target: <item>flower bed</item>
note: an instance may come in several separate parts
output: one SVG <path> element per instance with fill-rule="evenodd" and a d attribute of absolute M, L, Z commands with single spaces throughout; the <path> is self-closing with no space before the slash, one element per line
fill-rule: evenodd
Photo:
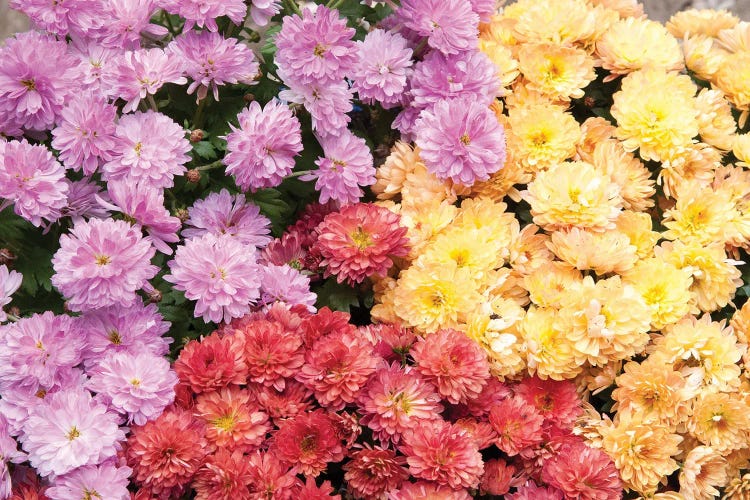
<path fill-rule="evenodd" d="M 632 0 L 522 0 L 502 7 L 493 0 L 330 1 L 326 5 L 285 0 L 70 0 L 63 2 L 10 0 L 38 29 L 9 38 L 0 49 L 0 447 L 0 499 L 469 499 L 744 499 L 750 494 L 750 382 L 745 365 L 750 324 L 750 274 L 745 269 L 750 238 L 750 135 L 750 25 L 724 11 L 685 11 L 663 25 L 649 20 Z"/>

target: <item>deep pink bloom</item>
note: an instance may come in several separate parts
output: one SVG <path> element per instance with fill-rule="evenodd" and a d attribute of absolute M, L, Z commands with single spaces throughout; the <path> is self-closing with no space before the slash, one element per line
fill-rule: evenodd
<path fill-rule="evenodd" d="M 123 99 L 126 103 L 123 109 L 125 113 L 135 111 L 141 99 L 145 99 L 149 95 L 155 94 L 165 83 L 186 84 L 187 80 L 183 75 L 183 60 L 173 57 L 160 48 L 131 50 L 115 58 L 105 76 L 106 91 L 111 97 Z"/>
<path fill-rule="evenodd" d="M 326 137 L 321 140 L 325 156 L 316 160 L 317 170 L 301 178 L 305 180 L 316 180 L 315 188 L 320 192 L 320 202 L 325 203 L 329 200 L 334 200 L 344 204 L 356 203 L 363 194 L 360 187 L 375 184 L 375 172 L 372 155 L 364 139 L 356 136 L 348 130 L 339 135 Z"/>
<path fill-rule="evenodd" d="M 358 61 L 352 72 L 354 87 L 362 101 L 372 104 L 375 100 L 385 107 L 392 107 L 400 102 L 405 89 L 412 64 L 412 50 L 407 45 L 407 41 L 399 34 L 385 31 L 381 29 L 375 29 L 366 35 L 363 41 L 357 42 L 358 52 Z"/>
<path fill-rule="evenodd" d="M 281 423 L 279 429 L 273 436 L 269 452 L 274 453 L 280 461 L 297 467 L 298 471 L 308 476 L 316 477 L 325 470 L 328 464 L 341 461 L 345 456 L 341 441 L 337 436 L 336 429 L 331 418 L 321 410 L 316 410 L 308 413 L 302 413 Z"/>
<path fill-rule="evenodd" d="M 270 220 L 262 215 L 258 206 L 245 200 L 244 194 L 231 195 L 225 188 L 217 193 L 211 193 L 204 199 L 196 201 L 188 210 L 189 218 L 186 222 L 186 226 L 192 226 L 182 230 L 182 235 L 187 238 L 196 238 L 208 233 L 217 236 L 226 234 L 235 238 L 241 243 L 259 248 L 264 247 L 270 240 Z"/>
<path fill-rule="evenodd" d="M 435 104 L 432 110 L 423 111 L 416 123 L 416 143 L 421 150 L 420 154 L 428 170 L 440 179 L 450 179 L 455 183 L 469 186 L 480 180 L 487 180 L 490 175 L 503 167 L 505 160 L 505 136 L 503 128 L 492 111 L 487 107 L 467 97 L 441 101 Z"/>
<path fill-rule="evenodd" d="M 339 81 L 350 72 L 357 60 L 356 46 L 352 40 L 355 30 L 347 27 L 346 20 L 339 17 L 339 12 L 319 5 L 314 9 L 305 9 L 301 17 L 297 15 L 284 16 L 282 27 L 275 40 L 277 48 L 275 62 L 290 78 L 303 85 L 315 83 L 322 84 Z"/>
<path fill-rule="evenodd" d="M 502 496 L 509 492 L 514 476 L 517 472 L 515 466 L 507 463 L 503 458 L 498 459 L 492 459 L 485 462 L 484 467 L 485 471 L 480 484 L 480 494 Z"/>
<path fill-rule="evenodd" d="M 156 188 L 173 187 L 175 175 L 182 175 L 186 170 L 184 164 L 190 160 L 188 153 L 192 148 L 186 138 L 184 129 L 167 116 L 161 113 L 150 110 L 122 116 L 119 121 L 115 133 L 116 142 L 113 151 L 112 160 L 102 166 L 105 179 L 126 179 L 130 181 L 142 181 Z"/>
<path fill-rule="evenodd" d="M 262 411 L 256 403 L 252 393 L 246 389 L 241 389 L 236 386 L 230 386 L 209 392 L 205 392 L 196 397 L 194 414 L 206 423 L 206 437 L 212 449 L 222 449 L 250 451 L 258 449 L 264 442 L 267 434 L 271 429 L 267 414 Z"/>
<path fill-rule="evenodd" d="M 403 482 L 409 478 L 409 473 L 405 467 L 406 459 L 402 456 L 397 456 L 394 450 L 366 445 L 350 453 L 351 460 L 342 467 L 345 472 L 344 478 L 348 489 L 358 497 L 365 498 L 380 498 L 385 494 L 400 487 Z"/>
<path fill-rule="evenodd" d="M 292 379 L 287 379 L 285 383 L 284 389 L 280 391 L 272 386 L 256 385 L 249 386 L 253 393 L 259 405 L 273 420 L 277 426 L 281 422 L 298 414 L 304 412 L 311 410 L 313 405 L 312 398 L 312 392 L 302 384 Z"/>
<path fill-rule="evenodd" d="M 108 0 L 102 3 L 98 14 L 101 20 L 101 25 L 95 37 L 103 47 L 132 50 L 139 49 L 142 35 L 158 40 L 168 34 L 167 28 L 150 22 L 152 16 L 159 7 L 159 2 L 155 0 Z"/>
<path fill-rule="evenodd" d="M 252 0 L 250 11 L 251 19 L 259 26 L 266 26 L 270 21 L 270 19 L 281 11 L 281 0 Z"/>
<path fill-rule="evenodd" d="M 247 363 L 248 377 L 249 382 L 266 386 L 272 386 L 282 391 L 285 386 L 285 379 L 293 377 L 299 370 L 304 362 L 304 352 L 301 335 L 294 329 L 287 328 L 279 322 L 262 319 L 257 319 L 235 327 L 235 335 L 242 337 L 244 348 L 244 357 Z"/>
<path fill-rule="evenodd" d="M 218 26 L 215 19 L 226 15 L 235 25 L 241 25 L 245 17 L 247 11 L 247 7 L 244 0 L 163 0 L 162 3 L 167 11 L 182 16 L 186 21 L 182 31 L 187 31 L 196 25 L 201 28 L 206 28 L 210 31 L 218 31 Z"/>
<path fill-rule="evenodd" d="M 130 500 L 130 494 L 128 490 L 129 477 L 133 470 L 126 466 L 118 466 L 114 460 L 97 465 L 91 465 L 78 468 L 63 476 L 55 478 L 52 486 L 45 493 L 52 500 L 92 499 L 123 500 Z"/>
<path fill-rule="evenodd" d="M 204 465 L 198 471 L 193 479 L 192 486 L 196 493 L 196 500 L 252 500 L 249 488 L 253 478 L 250 472 L 251 465 L 241 450 L 231 451 L 221 448 L 208 457 Z"/>
<path fill-rule="evenodd" d="M 532 406 L 526 403 L 523 399 L 516 397 L 504 399 L 493 406 L 489 415 L 489 422 L 498 434 L 497 447 L 508 455 L 513 456 L 525 449 L 541 443 L 544 439 L 543 432 L 544 417 Z"/>
<path fill-rule="evenodd" d="M 195 308 L 195 317 L 203 317 L 204 321 L 227 322 L 248 312 L 250 304 L 260 297 L 260 280 L 255 251 L 231 236 L 207 234 L 187 241 L 178 248 L 174 259 L 169 262 L 170 273 L 163 278 L 174 284 L 174 288 L 185 292 L 186 298 L 197 301 Z"/>
<path fill-rule="evenodd" d="M 473 49 L 477 46 L 479 16 L 472 11 L 472 3 L 468 0 L 403 0 L 400 8 L 397 12 L 406 27 L 416 32 L 423 37 L 428 37 L 428 45 L 446 54 L 453 54 Z"/>
<path fill-rule="evenodd" d="M 233 175 L 238 186 L 246 190 L 277 186 L 291 173 L 295 163 L 294 159 L 302 150 L 300 122 L 286 105 L 275 99 L 268 102 L 263 108 L 255 100 L 237 115 L 239 126 L 230 125 L 232 131 L 226 136 L 227 144 L 227 153 L 224 159 L 227 174 Z"/>
<path fill-rule="evenodd" d="M 75 181 L 66 180 L 69 187 L 66 206 L 61 211 L 61 217 L 71 217 L 74 224 L 82 220 L 92 218 L 99 218 L 101 219 L 109 217 L 109 211 L 100 205 L 100 200 L 109 201 L 109 197 L 106 191 L 103 191 L 101 185 L 84 176 L 81 180 Z"/>
<path fill-rule="evenodd" d="M 466 489 L 454 489 L 437 483 L 426 481 L 419 481 L 415 483 L 405 482 L 401 488 L 390 493 L 388 497 L 389 500 L 471 500 L 472 497 Z"/>
<path fill-rule="evenodd" d="M 77 61 L 69 54 L 66 43 L 34 31 L 28 31 L 6 39 L 4 47 L 0 48 L 0 58 L 3 62 L 0 66 L 0 123 L 7 123 L 33 130 L 46 130 L 54 124 L 66 102 L 78 89 L 76 69 Z"/>
<path fill-rule="evenodd" d="M 334 489 L 330 481 L 327 480 L 322 482 L 320 486 L 317 485 L 315 479 L 311 477 L 307 477 L 304 485 L 300 485 L 299 489 L 296 492 L 294 498 L 301 500 L 341 500 L 341 494 L 334 494 Z"/>
<path fill-rule="evenodd" d="M 13 202 L 14 212 L 36 226 L 43 226 L 43 220 L 52 222 L 60 218 L 60 211 L 67 204 L 68 185 L 65 179 L 65 169 L 44 145 L 31 145 L 24 139 L 20 141 L 0 142 L 0 198 L 4 198 L 6 202 L 0 202 L 0 211 Z"/>
<path fill-rule="evenodd" d="M 67 473 L 78 467 L 98 464 L 104 460 L 115 456 L 121 447 L 120 442 L 125 439 L 125 433 L 118 426 L 118 416 L 108 410 L 104 403 L 91 397 L 90 392 L 80 389 L 63 391 L 46 396 L 43 403 L 36 407 L 25 423 L 21 439 L 24 450 L 28 452 L 31 465 L 43 476 L 60 475 Z"/>
<path fill-rule="evenodd" d="M 475 397 L 469 399 L 466 403 L 465 407 L 469 414 L 477 418 L 483 419 L 488 416 L 493 405 L 505 399 L 511 395 L 511 390 L 506 384 L 495 377 L 490 377 L 480 393 Z"/>
<path fill-rule="evenodd" d="M 525 485 L 519 487 L 515 493 L 505 496 L 509 500 L 564 500 L 565 498 L 562 492 L 552 486 L 538 486 L 532 481 L 528 481 Z"/>
<path fill-rule="evenodd" d="M 354 92 L 344 80 L 334 82 L 322 83 L 314 82 L 307 85 L 299 83 L 279 68 L 278 74 L 289 88 L 278 93 L 280 99 L 303 105 L 310 114 L 312 119 L 312 129 L 323 135 L 334 135 L 342 133 L 347 126 L 351 119 L 348 114 L 353 108 L 352 100 Z"/>
<path fill-rule="evenodd" d="M 581 440 L 564 444 L 558 453 L 544 463 L 542 471 L 542 478 L 546 483 L 559 489 L 564 493 L 566 498 L 574 498 L 582 500 L 614 500 L 622 497 L 623 488 L 618 471 L 610 457 L 600 449 L 595 449 L 588 446 Z"/>
<path fill-rule="evenodd" d="M 52 283 L 65 296 L 69 308 L 74 311 L 84 311 L 118 304 L 126 306 L 133 304 L 138 298 L 136 292 L 142 288 L 147 281 L 156 275 L 158 268 L 149 262 L 156 252 L 150 243 L 141 236 L 140 231 L 124 221 L 92 219 L 76 223 L 71 230 L 71 234 L 63 234 L 60 239 L 60 248 L 53 257 L 52 262 L 55 272 L 51 279 Z"/>
<path fill-rule="evenodd" d="M 248 377 L 248 369 L 244 353 L 244 341 L 241 335 L 234 335 L 220 336 L 216 332 L 198 341 L 194 340 L 189 342 L 180 352 L 178 359 L 175 361 L 174 368 L 182 383 L 188 384 L 193 392 L 198 393 L 216 390 L 226 386 L 245 384 Z"/>
<path fill-rule="evenodd" d="M 391 324 L 382 323 L 363 326 L 358 329 L 365 335 L 374 347 L 374 352 L 389 363 L 403 360 L 410 350 L 416 340 L 416 336 L 413 331 L 398 324 Z"/>
<path fill-rule="evenodd" d="M 535 376 L 524 378 L 516 387 L 514 391 L 516 395 L 535 408 L 545 419 L 561 429 L 566 430 L 572 429 L 574 422 L 582 412 L 581 403 L 577 393 L 575 384 L 569 381 L 542 380 Z"/>
<path fill-rule="evenodd" d="M 187 76 L 193 80 L 186 93 L 191 94 L 197 90 L 197 99 L 200 100 L 206 97 L 209 87 L 215 100 L 219 101 L 219 94 L 218 87 L 228 83 L 235 84 L 239 82 L 249 84 L 253 83 L 258 72 L 259 66 L 252 51 L 244 44 L 233 38 L 225 39 L 220 33 L 208 31 L 185 31 L 169 44 L 167 51 L 179 58 L 183 61 L 183 67 Z"/>
<path fill-rule="evenodd" d="M 11 302 L 11 296 L 20 288 L 23 278 L 22 274 L 16 271 L 12 270 L 9 271 L 5 265 L 0 265 L 0 323 L 5 322 L 7 318 L 6 314 L 3 310 L 4 307 Z"/>
<path fill-rule="evenodd" d="M 267 305 L 279 302 L 292 306 L 297 305 L 303 305 L 310 312 L 316 312 L 315 303 L 318 297 L 315 293 L 310 291 L 310 278 L 299 271 L 285 264 L 281 266 L 267 264 L 261 267 L 261 295 L 260 304 Z"/>
<path fill-rule="evenodd" d="M 273 453 L 263 453 L 259 451 L 246 457 L 250 464 L 250 472 L 252 476 L 250 491 L 254 498 L 261 498 L 270 496 L 274 499 L 283 500 L 302 500 L 294 495 L 297 487 L 302 484 L 296 476 L 298 470 L 285 464 Z"/>

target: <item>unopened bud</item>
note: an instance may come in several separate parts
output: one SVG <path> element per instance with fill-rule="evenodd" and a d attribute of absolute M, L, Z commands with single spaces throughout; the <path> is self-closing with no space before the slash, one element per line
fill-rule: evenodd
<path fill-rule="evenodd" d="M 13 306 L 9 308 L 7 312 L 11 315 L 16 317 L 20 317 L 21 316 L 21 312 L 19 308 L 17 306 Z"/>
<path fill-rule="evenodd" d="M 187 171 L 186 176 L 187 181 L 191 183 L 197 184 L 200 180 L 201 178 L 201 174 L 199 170 L 195 169 L 192 169 Z"/>
<path fill-rule="evenodd" d="M 200 129 L 195 129 L 191 131 L 189 139 L 191 143 L 195 143 L 199 142 L 204 139 L 205 135 L 204 131 Z"/>
<path fill-rule="evenodd" d="M 588 96 L 584 98 L 584 103 L 586 107 L 593 108 L 596 104 L 596 100 L 592 97 Z"/>
<path fill-rule="evenodd" d="M 146 282 L 143 287 L 143 291 L 148 295 L 149 303 L 157 303 L 161 301 L 163 297 L 161 292 L 153 287 L 149 282 Z"/>
<path fill-rule="evenodd" d="M 175 216 L 183 223 L 185 223 L 189 218 L 189 214 L 188 210 L 184 208 L 180 208 L 175 211 Z"/>
<path fill-rule="evenodd" d="M 249 103 L 253 102 L 255 99 L 255 95 L 252 93 L 246 93 L 243 97 L 244 102 Z"/>
<path fill-rule="evenodd" d="M 16 255 L 10 250 L 6 248 L 0 248 L 0 265 L 8 265 L 12 263 L 16 259 Z"/>

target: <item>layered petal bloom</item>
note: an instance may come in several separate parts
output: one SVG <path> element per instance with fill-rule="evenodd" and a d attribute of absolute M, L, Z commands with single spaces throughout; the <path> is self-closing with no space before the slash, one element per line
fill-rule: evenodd
<path fill-rule="evenodd" d="M 227 136 L 227 153 L 224 159 L 227 174 L 233 175 L 237 184 L 244 190 L 278 186 L 284 178 L 291 173 L 295 163 L 294 159 L 302 150 L 300 121 L 292 114 L 290 109 L 279 101 L 274 99 L 266 104 L 263 108 L 255 101 L 237 115 L 239 127 L 230 126 L 232 130 Z"/>
<path fill-rule="evenodd" d="M 172 13 L 177 14 L 186 19 L 185 25 L 182 31 L 187 31 L 195 26 L 208 29 L 210 31 L 214 32 L 218 31 L 218 26 L 215 19 L 226 15 L 234 24 L 241 25 L 245 17 L 247 10 L 247 6 L 243 0 L 165 0 L 163 3 L 166 9 Z"/>
<path fill-rule="evenodd" d="M 232 384 L 237 385 L 244 384 L 248 377 L 248 369 L 243 351 L 244 347 L 243 339 L 238 335 L 231 335 L 222 337 L 215 333 L 199 341 L 195 340 L 191 341 L 181 350 L 178 358 L 175 362 L 174 368 L 180 379 L 181 383 L 189 385 L 192 391 L 199 393 L 206 391 L 212 391 Z"/>
<path fill-rule="evenodd" d="M 253 476 L 250 470 L 252 466 L 241 450 L 231 451 L 220 449 L 214 454 L 209 456 L 205 464 L 196 474 L 192 484 L 195 491 L 197 500 L 251 500 L 252 498 L 249 488 L 253 480 Z"/>
<path fill-rule="evenodd" d="M 88 177 L 82 179 L 77 181 L 67 181 L 69 187 L 66 206 L 61 211 L 61 216 L 71 218 L 74 224 L 82 220 L 92 218 L 98 218 L 103 219 L 109 217 L 109 211 L 100 205 L 99 199 L 108 200 L 108 195 L 99 184 Z"/>
<path fill-rule="evenodd" d="M 94 13 L 98 6 L 97 0 L 76 0 L 61 2 L 49 2 L 45 0 L 10 0 L 9 6 L 26 14 L 33 22 L 36 27 L 63 37 L 68 34 L 85 35 L 87 30 L 94 26 Z"/>
<path fill-rule="evenodd" d="M 405 26 L 422 36 L 428 38 L 428 45 L 446 54 L 453 54 L 472 49 L 476 47 L 478 42 L 478 32 L 479 16 L 472 11 L 472 3 L 468 0 L 405 0 L 397 12 L 399 18 L 403 20 Z"/>
<path fill-rule="evenodd" d="M 11 297 L 20 287 L 22 282 L 23 276 L 22 274 L 12 270 L 9 271 L 6 265 L 0 265 L 0 323 L 7 321 L 7 315 L 2 309 L 11 302 Z"/>
<path fill-rule="evenodd" d="M 206 438 L 212 446 L 219 450 L 223 449 L 249 451 L 257 449 L 265 441 L 266 435 L 271 429 L 268 419 L 268 415 L 258 408 L 251 393 L 245 389 L 241 389 L 235 386 L 230 386 L 219 390 L 201 394 L 196 400 L 195 415 L 206 422 Z"/>
<path fill-rule="evenodd" d="M 250 11 L 251 19 L 259 26 L 266 26 L 272 17 L 281 11 L 281 0 L 252 0 Z"/>
<path fill-rule="evenodd" d="M 248 381 L 258 384 L 276 387 L 279 391 L 285 388 L 285 379 L 293 377 L 304 363 L 304 353 L 301 335 L 294 329 L 285 327 L 281 322 L 259 319 L 237 327 L 237 335 L 242 337 L 244 346 L 244 354 L 248 370 Z"/>
<path fill-rule="evenodd" d="M 78 468 L 63 476 L 55 478 L 52 486 L 44 493 L 52 500 L 88 499 L 130 500 L 130 494 L 128 490 L 129 479 L 132 469 L 126 466 L 119 466 L 113 461 L 107 461 L 100 465 L 91 465 Z"/>
<path fill-rule="evenodd" d="M 354 451 L 350 455 L 351 460 L 342 467 L 345 472 L 344 478 L 350 491 L 363 498 L 376 498 L 400 487 L 403 482 L 408 479 L 409 473 L 405 467 L 406 461 L 404 457 L 396 455 L 395 451 L 378 447 L 371 447 L 366 445 L 362 448 Z"/>
<path fill-rule="evenodd" d="M 400 103 L 404 91 L 407 85 L 407 77 L 411 75 L 412 58 L 412 50 L 407 45 L 407 40 L 397 33 L 388 32 L 381 29 L 375 29 L 366 35 L 365 39 L 357 43 L 359 59 L 352 72 L 354 87 L 361 101 L 372 103 L 376 101 L 380 103 L 385 107 L 390 107 Z"/>
<path fill-rule="evenodd" d="M 542 442 L 543 438 L 542 429 L 545 418 L 530 405 L 520 398 L 512 397 L 503 400 L 493 405 L 489 415 L 489 421 L 498 435 L 496 446 L 510 456 L 516 455 L 524 449 Z"/>
<path fill-rule="evenodd" d="M 260 297 L 260 278 L 254 250 L 227 235 L 215 236 L 211 234 L 206 234 L 198 238 L 191 239 L 177 249 L 174 259 L 169 262 L 170 273 L 163 278 L 174 284 L 176 289 L 183 291 L 189 300 L 196 300 L 195 317 L 202 317 L 207 322 L 227 322 L 233 318 L 240 317 L 249 312 L 249 304 Z"/>
<path fill-rule="evenodd" d="M 259 248 L 266 246 L 270 241 L 270 223 L 269 219 L 260 214 L 260 208 L 256 205 L 246 201 L 244 195 L 240 194 L 232 195 L 225 188 L 219 192 L 210 194 L 204 199 L 196 201 L 188 210 L 189 219 L 185 222 L 188 227 L 181 232 L 187 238 L 196 238 L 208 233 L 217 236 L 226 234 L 235 238 L 242 243 Z"/>
<path fill-rule="evenodd" d="M 141 48 L 141 36 L 144 35 L 158 40 L 168 34 L 167 28 L 150 22 L 153 15 L 160 6 L 158 0 L 108 0 L 101 3 L 96 13 L 100 20 L 100 24 L 94 37 L 103 46 L 108 48 L 133 50 Z"/>
<path fill-rule="evenodd" d="M 307 476 L 317 477 L 325 469 L 329 463 L 341 461 L 344 457 L 344 449 L 338 436 L 332 419 L 321 410 L 303 413 L 281 423 L 278 431 L 274 434 L 272 443 L 269 451 L 277 456 L 280 461 L 297 467 L 299 471 Z"/>
<path fill-rule="evenodd" d="M 472 497 L 466 489 L 456 489 L 433 482 L 427 481 L 419 481 L 415 483 L 406 482 L 400 489 L 394 491 L 389 494 L 389 500 L 459 500 L 471 500 Z"/>
<path fill-rule="evenodd" d="M 260 304 L 267 305 L 279 302 L 289 306 L 302 305 L 310 312 L 316 312 L 315 304 L 317 299 L 317 294 L 310 291 L 310 278 L 296 269 L 286 264 L 279 266 L 271 264 L 266 264 L 261 267 L 261 293 Z"/>
<path fill-rule="evenodd" d="M 563 445 L 551 459 L 545 462 L 542 472 L 542 478 L 546 483 L 559 489 L 565 494 L 566 498 L 572 497 L 584 500 L 616 499 L 622 497 L 622 485 L 617 468 L 607 454 L 600 450 L 588 447 L 582 440 Z"/>
<path fill-rule="evenodd" d="M 52 262 L 55 273 L 50 280 L 65 297 L 71 310 L 78 311 L 90 310 L 113 305 L 129 306 L 137 300 L 136 292 L 142 288 L 147 281 L 155 276 L 158 269 L 149 262 L 156 252 L 149 242 L 141 237 L 140 231 L 124 221 L 93 219 L 76 223 L 71 230 L 71 234 L 62 235 L 60 239 L 60 248 L 53 257 Z"/>
<path fill-rule="evenodd" d="M 312 128 L 320 134 L 327 135 L 341 133 L 347 126 L 351 119 L 348 114 L 353 108 L 353 91 L 344 80 L 335 82 L 321 83 L 315 82 L 305 85 L 293 80 L 283 69 L 279 69 L 278 74 L 289 88 L 279 93 L 279 98 L 285 101 L 302 104 L 312 117 Z"/>

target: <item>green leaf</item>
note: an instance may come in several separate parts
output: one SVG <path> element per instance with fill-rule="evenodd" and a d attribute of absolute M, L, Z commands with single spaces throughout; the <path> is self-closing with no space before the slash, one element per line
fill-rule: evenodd
<path fill-rule="evenodd" d="M 258 206 L 263 214 L 270 219 L 273 225 L 274 234 L 279 234 L 286 226 L 286 222 L 293 212 L 292 207 L 284 200 L 281 192 L 275 189 L 262 189 L 249 196 L 249 199 Z"/>
<path fill-rule="evenodd" d="M 319 308 L 327 306 L 333 310 L 341 311 L 349 313 L 351 308 L 359 306 L 359 298 L 355 289 L 345 285 L 337 283 L 334 279 L 329 279 L 319 288 L 314 291 L 318 294 L 318 299 L 316 304 Z"/>
<path fill-rule="evenodd" d="M 214 145 L 210 142 L 205 140 L 196 143 L 193 145 L 193 149 L 196 154 L 202 158 L 206 160 L 214 160 L 218 158 Z"/>
<path fill-rule="evenodd" d="M 276 51 L 275 39 L 275 35 L 282 29 L 280 24 L 272 27 L 267 30 L 265 34 L 266 38 L 265 42 L 261 48 L 261 54 L 266 62 L 272 61 Z"/>

